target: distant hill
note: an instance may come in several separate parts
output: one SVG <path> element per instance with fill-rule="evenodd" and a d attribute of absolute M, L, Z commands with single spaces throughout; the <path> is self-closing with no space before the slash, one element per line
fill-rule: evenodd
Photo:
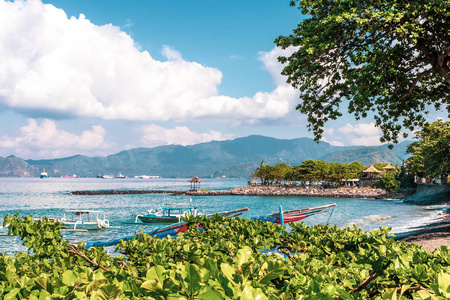
<path fill-rule="evenodd" d="M 309 159 L 322 159 L 326 161 L 345 162 L 359 161 L 365 165 L 383 162 L 389 162 L 393 164 L 400 164 L 405 158 L 405 151 L 408 141 L 395 146 L 392 151 L 385 146 L 373 147 L 354 146 L 344 147 L 333 146 L 325 142 L 317 143 L 309 138 L 303 138 L 287 140 L 254 135 L 225 141 L 215 141 L 187 146 L 173 145 L 150 148 L 137 148 L 124 151 L 105 157 L 90 157 L 79 155 L 65 158 L 40 160 L 24 160 L 16 157 L 0 158 L 0 176 L 39 176 L 40 172 L 45 168 L 49 176 L 56 176 L 76 174 L 82 177 L 94 177 L 100 174 L 116 174 L 120 172 L 129 177 L 137 175 L 158 175 L 164 177 L 191 177 L 195 175 L 202 177 L 248 177 L 259 165 L 264 160 L 265 164 L 275 164 L 282 162 L 292 165 L 299 165 L 303 161 Z"/>

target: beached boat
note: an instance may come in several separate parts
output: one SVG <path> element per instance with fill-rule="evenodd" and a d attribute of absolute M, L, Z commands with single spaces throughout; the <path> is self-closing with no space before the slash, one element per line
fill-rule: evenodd
<path fill-rule="evenodd" d="M 190 214 L 194 216 L 197 215 L 197 206 L 191 203 L 163 203 L 163 205 L 160 209 L 156 210 L 153 209 L 148 211 L 148 213 L 143 215 L 137 215 L 135 220 L 139 219 L 145 223 L 173 223 L 180 222 L 182 216 L 186 216 L 186 214 Z"/>
<path fill-rule="evenodd" d="M 104 211 L 88 210 L 65 210 L 63 218 L 59 219 L 58 221 L 64 224 L 63 227 L 64 229 L 77 230 L 98 230 L 108 228 L 110 227 L 108 218 L 107 220 Z"/>

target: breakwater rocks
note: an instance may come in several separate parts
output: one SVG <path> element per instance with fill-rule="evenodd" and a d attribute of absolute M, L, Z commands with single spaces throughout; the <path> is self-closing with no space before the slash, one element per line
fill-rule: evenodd
<path fill-rule="evenodd" d="M 125 191 L 119 190 L 89 191 L 76 191 L 71 193 L 75 195 L 97 195 L 120 194 L 168 194 L 177 195 L 200 196 L 221 196 L 228 195 L 251 196 L 279 196 L 314 197 L 341 198 L 382 198 L 386 196 L 386 191 L 382 189 L 366 188 L 329 188 L 325 189 L 317 187 L 288 187 L 266 186 L 257 186 L 253 187 L 249 186 L 239 187 L 224 191 L 207 191 L 203 190 L 193 191 L 149 190 L 129 190 Z"/>
<path fill-rule="evenodd" d="M 264 186 L 248 187 L 240 187 L 229 190 L 231 193 L 238 195 L 261 196 L 288 196 L 311 197 L 343 198 L 374 198 L 385 197 L 386 191 L 382 189 L 366 188 L 349 188 L 345 187 L 341 188 L 327 188 L 327 189 L 315 187 L 286 187 Z"/>

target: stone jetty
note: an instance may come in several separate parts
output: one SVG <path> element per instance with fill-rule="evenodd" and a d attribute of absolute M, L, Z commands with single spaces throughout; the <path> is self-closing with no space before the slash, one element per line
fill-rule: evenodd
<path fill-rule="evenodd" d="M 267 186 L 247 186 L 243 187 L 239 187 L 228 190 L 218 191 L 201 190 L 195 191 L 154 190 L 110 190 L 88 191 L 75 191 L 71 194 L 78 195 L 108 195 L 131 194 L 168 194 L 177 195 L 200 196 L 223 196 L 227 195 L 248 196 L 279 196 L 312 197 L 343 198 L 382 198 L 386 196 L 386 191 L 382 189 L 368 188 L 352 188 L 346 187 L 334 188 L 308 187 L 289 187 Z"/>

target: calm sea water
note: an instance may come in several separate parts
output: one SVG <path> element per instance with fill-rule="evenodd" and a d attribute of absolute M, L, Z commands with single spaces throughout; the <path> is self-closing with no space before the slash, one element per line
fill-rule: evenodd
<path fill-rule="evenodd" d="M 44 216 L 62 218 L 64 209 L 93 209 L 106 211 L 111 226 L 119 227 L 106 230 L 89 232 L 64 232 L 64 236 L 73 242 L 86 241 L 108 240 L 132 235 L 136 232 L 149 231 L 159 226 L 154 224 L 123 224 L 131 219 L 133 215 L 145 213 L 149 209 L 160 207 L 163 202 L 188 202 L 190 197 L 155 194 L 127 195 L 106 195 L 84 196 L 70 194 L 71 191 L 82 190 L 138 190 L 149 189 L 172 190 L 188 190 L 190 186 L 186 179 L 142 179 L 52 178 L 41 179 L 37 178 L 0 178 L 0 216 L 17 213 L 21 215 L 37 217 Z M 341 227 L 355 225 L 367 230 L 375 229 L 381 226 L 392 227 L 392 232 L 397 233 L 409 231 L 438 219 L 445 207 L 439 206 L 420 206 L 408 205 L 396 200 L 350 199 L 318 198 L 284 197 L 226 196 L 207 196 L 203 197 L 193 197 L 193 201 L 199 205 L 199 212 L 206 214 L 232 210 L 245 207 L 251 208 L 243 217 L 252 217 L 277 212 L 280 205 L 286 210 L 317 206 L 334 203 L 338 203 L 332 214 L 324 213 L 305 219 L 305 223 L 309 225 L 328 222 Z M 202 184 L 202 189 L 213 190 L 223 190 L 246 185 L 246 179 L 206 179 Z M 25 251 L 19 238 L 0 236 L 0 252 Z M 5 234 L 8 230 L 1 228 L 0 233 Z"/>

